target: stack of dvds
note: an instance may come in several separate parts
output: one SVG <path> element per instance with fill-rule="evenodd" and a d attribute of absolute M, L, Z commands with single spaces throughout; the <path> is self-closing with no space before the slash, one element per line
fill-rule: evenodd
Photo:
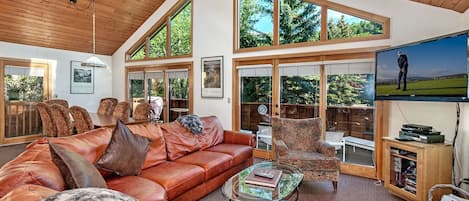
<path fill-rule="evenodd" d="M 404 176 L 404 188 L 405 190 L 415 194 L 416 192 L 416 165 L 414 161 L 409 161 L 409 164 L 407 168 L 402 172 Z"/>

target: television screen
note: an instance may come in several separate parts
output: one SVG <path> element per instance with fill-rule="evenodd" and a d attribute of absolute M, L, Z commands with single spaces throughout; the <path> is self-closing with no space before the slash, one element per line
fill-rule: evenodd
<path fill-rule="evenodd" d="M 467 101 L 468 93 L 468 34 L 464 33 L 440 38 L 383 50 L 376 53 L 376 70 L 375 99 L 380 100 L 413 100 L 436 101 Z"/>

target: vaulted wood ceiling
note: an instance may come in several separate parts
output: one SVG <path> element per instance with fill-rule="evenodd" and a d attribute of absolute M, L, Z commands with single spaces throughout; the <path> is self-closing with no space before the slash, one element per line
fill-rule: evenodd
<path fill-rule="evenodd" d="M 68 0 L 0 0 L 0 41 L 10 42 L 29 45 L 61 49 L 84 52 L 92 52 L 92 11 L 91 7 L 85 10 L 76 9 Z M 160 7 L 164 0 L 96 0 L 96 54 L 112 55 L 148 17 Z M 86 8 L 89 4 L 89 0 L 78 0 L 76 7 L 81 8 Z"/>
<path fill-rule="evenodd" d="M 411 0 L 413 1 L 430 5 L 443 8 L 450 9 L 458 12 L 463 13 L 469 8 L 469 0 Z"/>

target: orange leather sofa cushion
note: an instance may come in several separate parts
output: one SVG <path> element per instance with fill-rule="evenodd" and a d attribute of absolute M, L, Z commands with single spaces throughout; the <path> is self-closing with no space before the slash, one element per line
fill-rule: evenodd
<path fill-rule="evenodd" d="M 251 157 L 252 157 L 253 151 L 252 147 L 250 147 L 245 145 L 233 144 L 220 144 L 205 150 L 206 151 L 210 151 L 228 154 L 233 157 L 232 162 L 232 166 L 237 165 L 245 161 Z"/>
<path fill-rule="evenodd" d="M 193 135 L 197 138 L 197 139 L 201 148 L 201 150 L 204 150 L 211 147 L 221 143 L 223 142 L 224 132 L 224 130 L 221 123 L 217 117 L 213 116 L 208 116 L 210 117 L 202 117 L 201 120 L 202 123 L 204 128 L 202 134 Z"/>
<path fill-rule="evenodd" d="M 145 163 L 144 161 L 143 169 L 157 165 L 167 160 L 167 155 L 165 142 L 162 131 L 159 124 L 153 124 L 150 123 L 146 124 L 140 124 L 128 125 L 128 128 L 135 134 L 149 138 L 153 141 L 150 145 L 150 148 L 146 156 Z"/>
<path fill-rule="evenodd" d="M 232 159 L 230 155 L 222 153 L 202 151 L 197 152 L 193 153 L 176 160 L 176 162 L 191 164 L 196 165 L 205 169 L 205 180 L 208 180 L 214 177 L 227 170 L 231 167 Z"/>
<path fill-rule="evenodd" d="M 143 170 L 140 176 L 154 181 L 163 186 L 166 191 L 169 201 L 175 198 L 179 195 L 192 188 L 204 182 L 205 173 L 204 169 L 198 166 L 194 165 L 175 162 L 166 162 L 154 167 Z"/>
<path fill-rule="evenodd" d="M 108 180 L 107 183 L 109 189 L 115 190 L 131 196 L 139 199 L 139 201 L 166 201 L 167 199 L 166 193 L 163 187 L 156 183 L 148 179 L 142 177 L 136 176 L 126 176 L 124 177 L 116 177 Z"/>

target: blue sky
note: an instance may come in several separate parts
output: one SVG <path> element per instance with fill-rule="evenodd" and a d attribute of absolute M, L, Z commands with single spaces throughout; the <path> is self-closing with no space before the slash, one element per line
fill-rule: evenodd
<path fill-rule="evenodd" d="M 401 51 L 407 55 L 409 64 L 407 77 L 431 77 L 467 73 L 468 69 L 467 68 L 467 35 L 465 34 L 459 36 L 435 41 L 426 42 L 421 44 L 398 48 L 378 53 L 377 56 L 377 65 L 378 70 L 377 75 L 377 79 L 396 79 L 399 72 L 399 68 L 397 62 L 397 51 Z"/>

